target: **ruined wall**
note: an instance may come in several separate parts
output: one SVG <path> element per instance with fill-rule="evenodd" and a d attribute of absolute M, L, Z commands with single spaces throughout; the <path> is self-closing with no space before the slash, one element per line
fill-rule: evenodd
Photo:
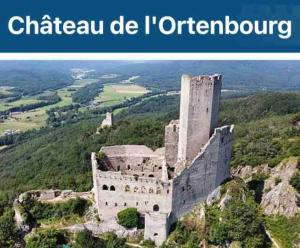
<path fill-rule="evenodd" d="M 144 239 L 147 240 L 149 239 L 154 241 L 157 246 L 161 245 L 167 238 L 169 231 L 169 215 L 164 213 L 149 212 L 151 213 L 145 213 L 145 222 Z"/>
<path fill-rule="evenodd" d="M 181 81 L 180 117 L 179 143 L 178 146 L 178 160 L 186 160 L 190 163 L 199 152 L 201 147 L 205 145 L 217 124 L 219 107 L 219 99 L 221 92 L 222 79 L 220 75 L 191 77 L 187 75 L 183 75 Z"/>
<path fill-rule="evenodd" d="M 161 177 L 161 171 L 164 158 L 164 149 L 159 149 L 154 151 L 147 147 L 142 145 L 119 145 L 121 146 L 116 146 L 102 147 L 101 151 L 106 155 L 105 162 L 107 164 L 108 170 L 115 171 L 120 171 L 124 174 L 129 175 L 134 175 L 156 177 Z"/>
<path fill-rule="evenodd" d="M 180 218 L 184 214 L 192 210 L 199 202 L 204 201 L 209 194 L 226 179 L 229 177 L 229 164 L 231 155 L 233 135 L 233 126 L 225 126 L 217 129 L 216 128 L 214 133 L 208 142 L 203 148 L 199 155 L 195 158 L 190 166 L 186 168 L 175 178 L 173 180 L 172 206 L 173 212 L 176 218 Z"/>
<path fill-rule="evenodd" d="M 114 124 L 114 120 L 113 113 L 109 112 L 106 113 L 106 118 L 102 121 L 101 126 L 101 128 L 108 127 L 112 126 Z"/>
<path fill-rule="evenodd" d="M 127 175 L 121 175 L 121 172 L 110 172 L 112 171 L 105 172 L 93 169 L 94 177 L 94 189 L 95 197 L 99 213 L 101 218 L 109 218 L 116 215 L 121 210 L 128 207 L 133 207 L 137 208 L 139 212 L 143 213 L 151 211 L 165 213 L 169 213 L 171 210 L 171 205 L 172 187 L 171 182 L 163 182 L 157 178 L 136 177 Z"/>
<path fill-rule="evenodd" d="M 169 167 L 174 167 L 175 163 L 177 162 L 178 148 L 179 128 L 179 120 L 172 120 L 165 128 L 165 157 L 167 165 L 171 166 Z"/>

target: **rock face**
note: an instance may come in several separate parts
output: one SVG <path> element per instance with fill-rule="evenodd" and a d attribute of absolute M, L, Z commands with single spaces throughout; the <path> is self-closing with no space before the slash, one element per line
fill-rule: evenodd
<path fill-rule="evenodd" d="M 286 163 L 283 162 L 273 169 L 271 175 L 265 182 L 264 192 L 261 204 L 264 210 L 267 215 L 277 214 L 281 214 L 286 216 L 291 217 L 299 213 L 299 208 L 297 205 L 297 195 L 298 197 L 297 191 L 288 183 L 296 171 L 296 162 L 289 161 Z"/>
<path fill-rule="evenodd" d="M 272 170 L 267 164 L 264 164 L 256 167 L 248 166 L 239 166 L 235 169 L 232 170 L 231 173 L 233 176 L 242 178 L 246 183 L 251 181 L 252 179 L 253 181 L 253 176 L 259 174 L 270 175 Z"/>
<path fill-rule="evenodd" d="M 258 166 L 254 168 L 250 166 L 240 167 L 232 171 L 232 175 L 241 177 L 245 182 L 249 182 L 253 180 L 253 176 L 260 174 L 268 176 L 264 183 L 262 198 L 260 203 L 264 210 L 265 214 L 270 215 L 274 215 L 279 214 L 287 216 L 285 217 L 290 217 L 294 216 L 300 212 L 300 209 L 297 205 L 297 199 L 299 195 L 295 189 L 291 186 L 289 182 L 291 178 L 297 170 L 297 160 L 294 158 L 289 158 L 291 159 L 285 160 L 275 167 L 271 168 L 267 165 Z"/>

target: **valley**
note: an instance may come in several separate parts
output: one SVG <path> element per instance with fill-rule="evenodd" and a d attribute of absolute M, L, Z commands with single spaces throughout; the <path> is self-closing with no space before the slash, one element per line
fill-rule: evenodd
<path fill-rule="evenodd" d="M 179 96 L 178 79 L 173 73 L 178 69 L 194 72 L 199 65 L 206 69 L 226 71 L 220 105 L 218 126 L 234 124 L 233 150 L 230 165 L 231 177 L 221 184 L 208 199 L 178 221 L 161 248 L 196 247 L 203 245 L 210 248 L 225 246 L 241 248 L 292 248 L 300 246 L 300 90 L 297 74 L 285 81 L 286 89 L 281 84 L 280 75 L 285 75 L 287 67 L 297 72 L 295 63 L 282 62 L 280 70 L 274 70 L 279 64 L 235 62 L 229 62 L 227 67 L 221 63 L 214 67 L 212 63 L 182 62 L 148 62 L 135 63 L 115 62 L 111 64 L 86 62 L 85 66 L 75 63 L 60 62 L 54 73 L 44 70 L 38 65 L 39 71 L 7 73 L 0 72 L 0 109 L 1 114 L 0 133 L 10 130 L 15 132 L 1 138 L 0 155 L 0 247 L 13 248 L 17 240 L 21 247 L 42 247 L 46 244 L 52 248 L 59 246 L 74 247 L 117 247 L 122 248 L 135 247 L 154 248 L 154 243 L 141 237 L 142 227 L 137 224 L 136 230 L 124 227 L 121 235 L 110 232 L 106 222 L 100 219 L 94 206 L 93 183 L 91 161 L 91 153 L 96 151 L 99 161 L 102 155 L 99 151 L 104 146 L 145 145 L 154 150 L 165 145 L 165 126 L 179 117 Z M 107 111 L 114 112 L 114 125 L 96 133 Z M 15 216 L 16 208 L 24 223 L 24 233 L 18 232 Z M 105 229 L 104 233 L 96 234 L 89 231 L 84 227 L 92 227 L 99 231 L 94 225 Z M 240 68 L 241 77 L 237 78 L 236 68 Z M 29 233 L 25 229 L 29 226 L 34 229 Z M 133 237 L 122 234 L 134 232 Z M 264 73 L 273 69 L 275 74 Z M 9 113 L 3 113 L 9 109 L 13 110 Z"/>
<path fill-rule="evenodd" d="M 35 95 L 28 97 L 23 97 L 19 100 L 7 102 L 7 98 L 0 99 L 0 112 L 8 111 L 8 118 L 4 118 L 1 123 L 0 130 L 0 134 L 7 130 L 11 130 L 21 132 L 27 131 L 33 129 L 38 129 L 47 125 L 47 111 L 51 109 L 71 105 L 75 103 L 72 98 L 72 94 L 85 86 L 90 85 L 99 81 L 99 79 L 85 79 L 77 79 L 70 85 L 50 92 L 51 93 L 56 93 L 61 99 L 56 103 L 41 107 L 34 108 L 28 111 L 9 111 L 11 109 L 22 106 L 41 102 L 38 98 L 39 95 Z M 106 84 L 104 87 L 103 92 L 100 93 L 90 102 L 81 106 L 81 111 L 85 111 L 89 108 L 110 107 L 121 103 L 128 99 L 146 94 L 148 91 L 144 87 L 129 83 L 120 82 L 119 84 Z M 8 97 L 10 93 L 10 88 L 4 87 L 1 92 L 5 93 Z M 45 91 L 43 94 L 49 93 L 49 91 Z"/>

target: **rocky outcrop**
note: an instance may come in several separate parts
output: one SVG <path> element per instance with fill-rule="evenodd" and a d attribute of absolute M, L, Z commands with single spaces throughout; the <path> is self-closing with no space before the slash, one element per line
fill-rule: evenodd
<path fill-rule="evenodd" d="M 265 181 L 264 192 L 262 199 L 261 205 L 267 215 L 280 214 L 290 217 L 294 216 L 298 213 L 300 209 L 297 205 L 297 200 L 298 194 L 296 190 L 289 184 L 291 178 L 297 170 L 296 165 L 297 161 L 293 160 L 288 160 L 290 161 L 283 162 L 273 169 L 271 174 L 269 178 Z"/>
<path fill-rule="evenodd" d="M 212 193 L 208 195 L 206 202 L 207 205 L 210 206 L 220 200 L 221 196 L 221 186 L 218 186 Z"/>
<path fill-rule="evenodd" d="M 250 166 L 239 166 L 236 168 L 232 170 L 231 174 L 235 177 L 239 177 L 243 179 L 246 183 L 252 180 L 253 180 L 253 176 L 258 175 L 270 175 L 272 168 L 271 168 L 266 164 L 265 164 L 258 166 L 254 167 Z"/>
<path fill-rule="evenodd" d="M 280 214 L 285 216 L 290 217 L 294 216 L 300 212 L 300 209 L 297 205 L 297 199 L 299 195 L 295 189 L 289 183 L 291 178 L 297 170 L 297 158 L 290 158 L 283 161 L 278 165 L 276 167 L 272 168 L 265 164 L 252 168 L 254 167 L 249 166 L 239 167 L 233 170 L 232 173 L 235 176 L 241 177 L 245 182 L 250 182 L 255 179 L 257 180 L 258 175 L 262 176 L 267 177 L 264 182 L 263 192 L 260 205 L 263 207 L 265 214 L 270 215 Z"/>
<path fill-rule="evenodd" d="M 31 228 L 29 224 L 29 222 L 28 224 L 24 215 L 24 211 L 22 211 L 21 205 L 17 199 L 14 202 L 13 207 L 15 214 L 15 218 L 16 224 L 18 228 L 22 234 L 26 234 L 26 233 L 30 232 Z"/>

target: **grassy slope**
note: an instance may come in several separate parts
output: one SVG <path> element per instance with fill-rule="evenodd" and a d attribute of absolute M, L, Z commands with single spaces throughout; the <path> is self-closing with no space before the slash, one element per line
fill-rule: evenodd
<path fill-rule="evenodd" d="M 11 118 L 6 120 L 1 124 L 0 129 L 0 133 L 8 129 L 11 129 L 25 131 L 32 129 L 38 129 L 45 126 L 47 118 L 46 111 L 52 108 L 58 107 L 62 107 L 73 103 L 71 94 L 75 91 L 68 91 L 68 88 L 73 87 L 76 89 L 95 82 L 99 80 L 93 79 L 85 79 L 81 80 L 75 80 L 73 85 L 59 89 L 57 92 L 61 99 L 58 103 L 50 105 L 35 109 L 31 111 L 27 111 L 22 113 L 14 114 L 15 118 Z M 121 85 L 117 84 L 115 85 L 110 85 L 105 87 L 105 90 L 102 95 L 97 98 L 99 99 L 106 102 L 100 106 L 111 106 L 120 103 L 128 98 L 139 96 L 147 93 L 147 90 L 143 87 L 135 85 Z M 26 104 L 38 102 L 34 97 L 23 99 L 10 103 L 9 102 L 9 106 L 5 106 L 0 102 L 0 111 L 5 110 L 11 107 L 15 106 L 19 106 L 22 104 Z"/>
<path fill-rule="evenodd" d="M 136 85 L 128 84 L 130 85 L 122 84 L 112 84 L 110 85 L 105 85 L 104 88 L 103 92 L 99 94 L 99 96 L 95 98 L 95 101 L 101 103 L 101 106 L 104 107 L 110 106 L 121 103 L 127 99 L 134 97 L 140 96 L 147 93 L 148 92 L 144 87 Z"/>
<path fill-rule="evenodd" d="M 7 103 L 3 102 L 5 101 L 0 101 L 0 111 L 5 111 L 13 107 L 18 107 L 22 105 L 32 104 L 35 103 L 40 102 L 40 101 L 32 97 L 28 98 L 24 98 L 13 102 Z"/>
<path fill-rule="evenodd" d="M 298 247 L 294 245 L 297 241 L 299 245 L 300 222 L 300 217 L 299 215 L 289 219 L 283 216 L 275 216 L 267 218 L 267 228 L 271 233 L 272 236 L 280 246 L 281 248 L 285 248 Z"/>
<path fill-rule="evenodd" d="M 60 107 L 72 104 L 72 100 L 70 92 L 64 89 L 61 89 L 57 91 L 58 95 L 60 96 L 62 100 L 57 103 L 34 109 L 34 110 L 22 112 L 23 113 L 19 113 L 12 115 L 16 118 L 10 118 L 1 123 L 0 129 L 0 133 L 8 129 L 17 129 L 22 131 L 26 131 L 32 129 L 37 129 L 42 127 L 46 125 L 47 115 L 46 116 L 46 111 L 52 108 L 56 107 Z M 17 101 L 20 102 L 24 102 L 23 98 L 22 100 Z M 23 104 L 27 104 L 30 102 L 27 102 Z M 16 105 L 16 102 L 12 103 Z"/>

